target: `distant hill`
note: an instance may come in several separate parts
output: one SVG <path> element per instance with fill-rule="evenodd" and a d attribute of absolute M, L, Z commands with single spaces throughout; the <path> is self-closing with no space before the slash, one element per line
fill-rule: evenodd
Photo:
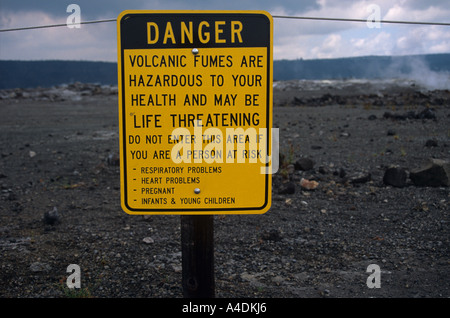
<path fill-rule="evenodd" d="M 347 58 L 303 60 L 282 60 L 274 62 L 274 80 L 309 79 L 341 79 L 358 78 L 373 79 L 403 77 L 412 77 L 423 76 L 427 73 L 434 72 L 448 72 L 450 75 L 450 54 L 434 54 L 430 55 L 392 56 L 371 56 Z"/>
<path fill-rule="evenodd" d="M 71 61 L 66 61 L 58 60 L 56 61 L 0 61 L 0 89 L 13 88 L 20 88 L 47 87 L 63 84 L 68 84 L 76 82 L 89 83 L 96 83 L 106 85 L 117 85 L 117 64 L 110 62 Z"/>
<path fill-rule="evenodd" d="M 429 55 L 397 56 L 372 56 L 347 58 L 303 60 L 282 60 L 274 61 L 274 80 L 309 79 L 338 79 L 361 78 L 373 79 L 378 78 L 409 77 L 422 77 L 426 74 L 432 72 L 446 73 L 450 74 L 450 54 L 433 54 Z M 74 82 L 91 83 L 106 85 L 117 85 L 117 64 L 109 62 L 73 61 L 10 61 L 2 60 L 0 64 L 0 89 L 17 88 L 48 87 L 63 84 L 69 84 Z"/>

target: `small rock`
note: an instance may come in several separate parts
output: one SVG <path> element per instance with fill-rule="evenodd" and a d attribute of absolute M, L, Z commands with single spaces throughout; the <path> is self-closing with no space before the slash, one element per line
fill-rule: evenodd
<path fill-rule="evenodd" d="M 298 170 L 307 171 L 312 169 L 314 165 L 314 161 L 312 159 L 308 158 L 299 158 L 294 164 L 295 169 Z"/>
<path fill-rule="evenodd" d="M 44 212 L 43 221 L 44 223 L 49 225 L 53 225 L 59 222 L 60 221 L 60 217 L 58 211 L 58 210 L 55 206 L 52 210 L 45 213 Z"/>
<path fill-rule="evenodd" d="M 182 266 L 181 266 L 178 264 L 171 264 L 172 268 L 175 273 L 182 273 Z"/>
<path fill-rule="evenodd" d="M 256 275 L 247 273 L 248 272 L 245 272 L 240 275 L 240 276 L 242 280 L 250 282 L 253 285 L 262 285 L 258 280 L 256 277 Z"/>
<path fill-rule="evenodd" d="M 37 262 L 35 262 L 31 264 L 29 268 L 32 272 L 47 272 L 51 270 L 51 266 L 45 263 Z"/>
<path fill-rule="evenodd" d="M 419 119 L 436 119 L 436 117 L 435 113 L 432 109 L 428 108 L 427 108 L 420 112 L 421 113 L 416 114 L 416 118 Z"/>
<path fill-rule="evenodd" d="M 412 170 L 410 173 L 410 178 L 416 186 L 430 186 L 434 187 L 445 186 L 449 186 L 450 182 L 450 162 L 445 160 L 437 159 L 430 159 L 428 164 L 418 169 Z"/>
<path fill-rule="evenodd" d="M 338 168 L 340 169 L 335 171 L 334 170 L 333 175 L 339 176 L 340 178 L 344 178 L 346 175 L 346 173 L 345 169 L 342 168 Z"/>
<path fill-rule="evenodd" d="M 272 229 L 268 231 L 264 231 L 261 235 L 261 239 L 266 240 L 275 241 L 279 241 L 282 239 L 280 231 L 276 229 Z"/>
<path fill-rule="evenodd" d="M 425 146 L 426 147 L 436 147 L 438 146 L 437 141 L 433 139 L 430 139 L 426 141 Z"/>
<path fill-rule="evenodd" d="M 393 168 L 388 168 L 385 172 L 383 179 L 384 184 L 389 185 L 396 187 L 404 187 L 406 184 L 407 174 L 405 170 L 401 168 L 391 167 Z"/>
<path fill-rule="evenodd" d="M 151 244 L 154 243 L 154 239 L 150 237 L 145 237 L 143 240 L 143 242 L 147 244 Z"/>
<path fill-rule="evenodd" d="M 278 193 L 281 194 L 294 194 L 295 192 L 295 185 L 293 182 L 289 182 L 285 184 L 281 188 Z"/>
<path fill-rule="evenodd" d="M 328 173 L 328 169 L 327 171 L 326 167 L 320 166 L 318 170 L 319 172 L 319 173 L 323 174 L 327 174 Z"/>
<path fill-rule="evenodd" d="M 111 166 L 119 166 L 120 164 L 120 160 L 119 156 L 115 153 L 113 154 L 109 154 L 107 158 L 107 164 Z"/>
<path fill-rule="evenodd" d="M 278 275 L 277 276 L 272 278 L 272 281 L 277 284 L 280 284 L 286 280 L 282 277 L 283 276 Z"/>
<path fill-rule="evenodd" d="M 369 172 L 367 175 L 363 175 L 363 176 L 352 179 L 351 182 L 352 184 L 356 184 L 365 183 L 371 181 L 371 175 Z"/>
<path fill-rule="evenodd" d="M 36 152 L 34 151 L 29 151 L 29 157 L 32 158 L 36 156 Z"/>
<path fill-rule="evenodd" d="M 300 181 L 300 186 L 305 189 L 312 190 L 316 189 L 319 184 L 319 183 L 315 181 L 311 181 L 303 178 Z"/>
<path fill-rule="evenodd" d="M 295 172 L 295 166 L 293 164 L 289 164 L 286 168 L 288 174 L 294 174 Z"/>
<path fill-rule="evenodd" d="M 377 119 L 377 116 L 372 114 L 372 116 L 371 114 L 368 118 L 368 120 L 373 120 Z"/>

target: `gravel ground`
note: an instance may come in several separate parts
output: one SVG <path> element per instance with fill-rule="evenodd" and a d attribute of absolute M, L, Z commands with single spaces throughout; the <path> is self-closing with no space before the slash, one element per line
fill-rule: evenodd
<path fill-rule="evenodd" d="M 410 83 L 385 82 L 275 82 L 274 97 L 274 127 L 280 127 L 280 150 L 283 161 L 279 171 L 273 178 L 273 200 L 271 210 L 264 215 L 240 215 L 214 216 L 215 294 L 221 298 L 369 298 L 446 298 L 450 297 L 449 208 L 450 195 L 448 186 L 419 186 L 412 182 L 411 173 L 431 158 L 450 160 L 450 91 L 424 91 Z M 118 152 L 117 90 L 105 87 L 77 84 L 49 90 L 9 90 L 0 93 L 0 187 L 0 298 L 44 298 L 84 297 L 107 298 L 182 298 L 180 216 L 131 216 L 121 210 Z M 68 264 L 78 264 L 81 270 L 81 288 L 73 290 L 66 287 Z M 396 166 L 407 174 L 402 186 L 393 186 L 383 181 L 387 168 Z M 380 288 L 368 288 L 369 264 L 377 264 L 380 269 Z"/>

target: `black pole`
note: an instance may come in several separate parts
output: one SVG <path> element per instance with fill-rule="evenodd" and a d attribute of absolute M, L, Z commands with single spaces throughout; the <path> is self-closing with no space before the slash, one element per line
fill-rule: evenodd
<path fill-rule="evenodd" d="M 186 298 L 215 298 L 214 263 L 213 215 L 181 215 L 181 222 L 182 264 L 182 278 L 183 296 Z"/>

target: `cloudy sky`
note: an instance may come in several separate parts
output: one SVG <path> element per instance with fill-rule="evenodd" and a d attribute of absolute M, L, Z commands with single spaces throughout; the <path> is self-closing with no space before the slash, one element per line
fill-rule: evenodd
<path fill-rule="evenodd" d="M 126 0 L 71 0 L 67 1 L 55 0 L 0 0 L 0 29 L 56 24 L 65 24 L 71 13 L 66 11 L 69 4 L 77 4 L 81 10 L 81 21 L 89 21 L 103 19 L 114 19 L 124 10 L 130 9 L 145 10 L 264 10 L 275 16 L 294 16 L 361 19 L 380 16 L 382 20 L 441 22 L 450 22 L 450 5 L 448 0 L 287 0 Z M 375 23 L 339 22 L 283 19 L 274 18 L 274 59 L 305 59 L 374 55 L 399 55 L 433 53 L 450 53 L 450 26 L 382 24 L 377 28 Z M 40 60 L 44 59 L 116 61 L 117 38 L 115 21 L 106 23 L 82 25 L 78 28 L 63 27 L 10 32 L 0 32 L 0 59 Z"/>

